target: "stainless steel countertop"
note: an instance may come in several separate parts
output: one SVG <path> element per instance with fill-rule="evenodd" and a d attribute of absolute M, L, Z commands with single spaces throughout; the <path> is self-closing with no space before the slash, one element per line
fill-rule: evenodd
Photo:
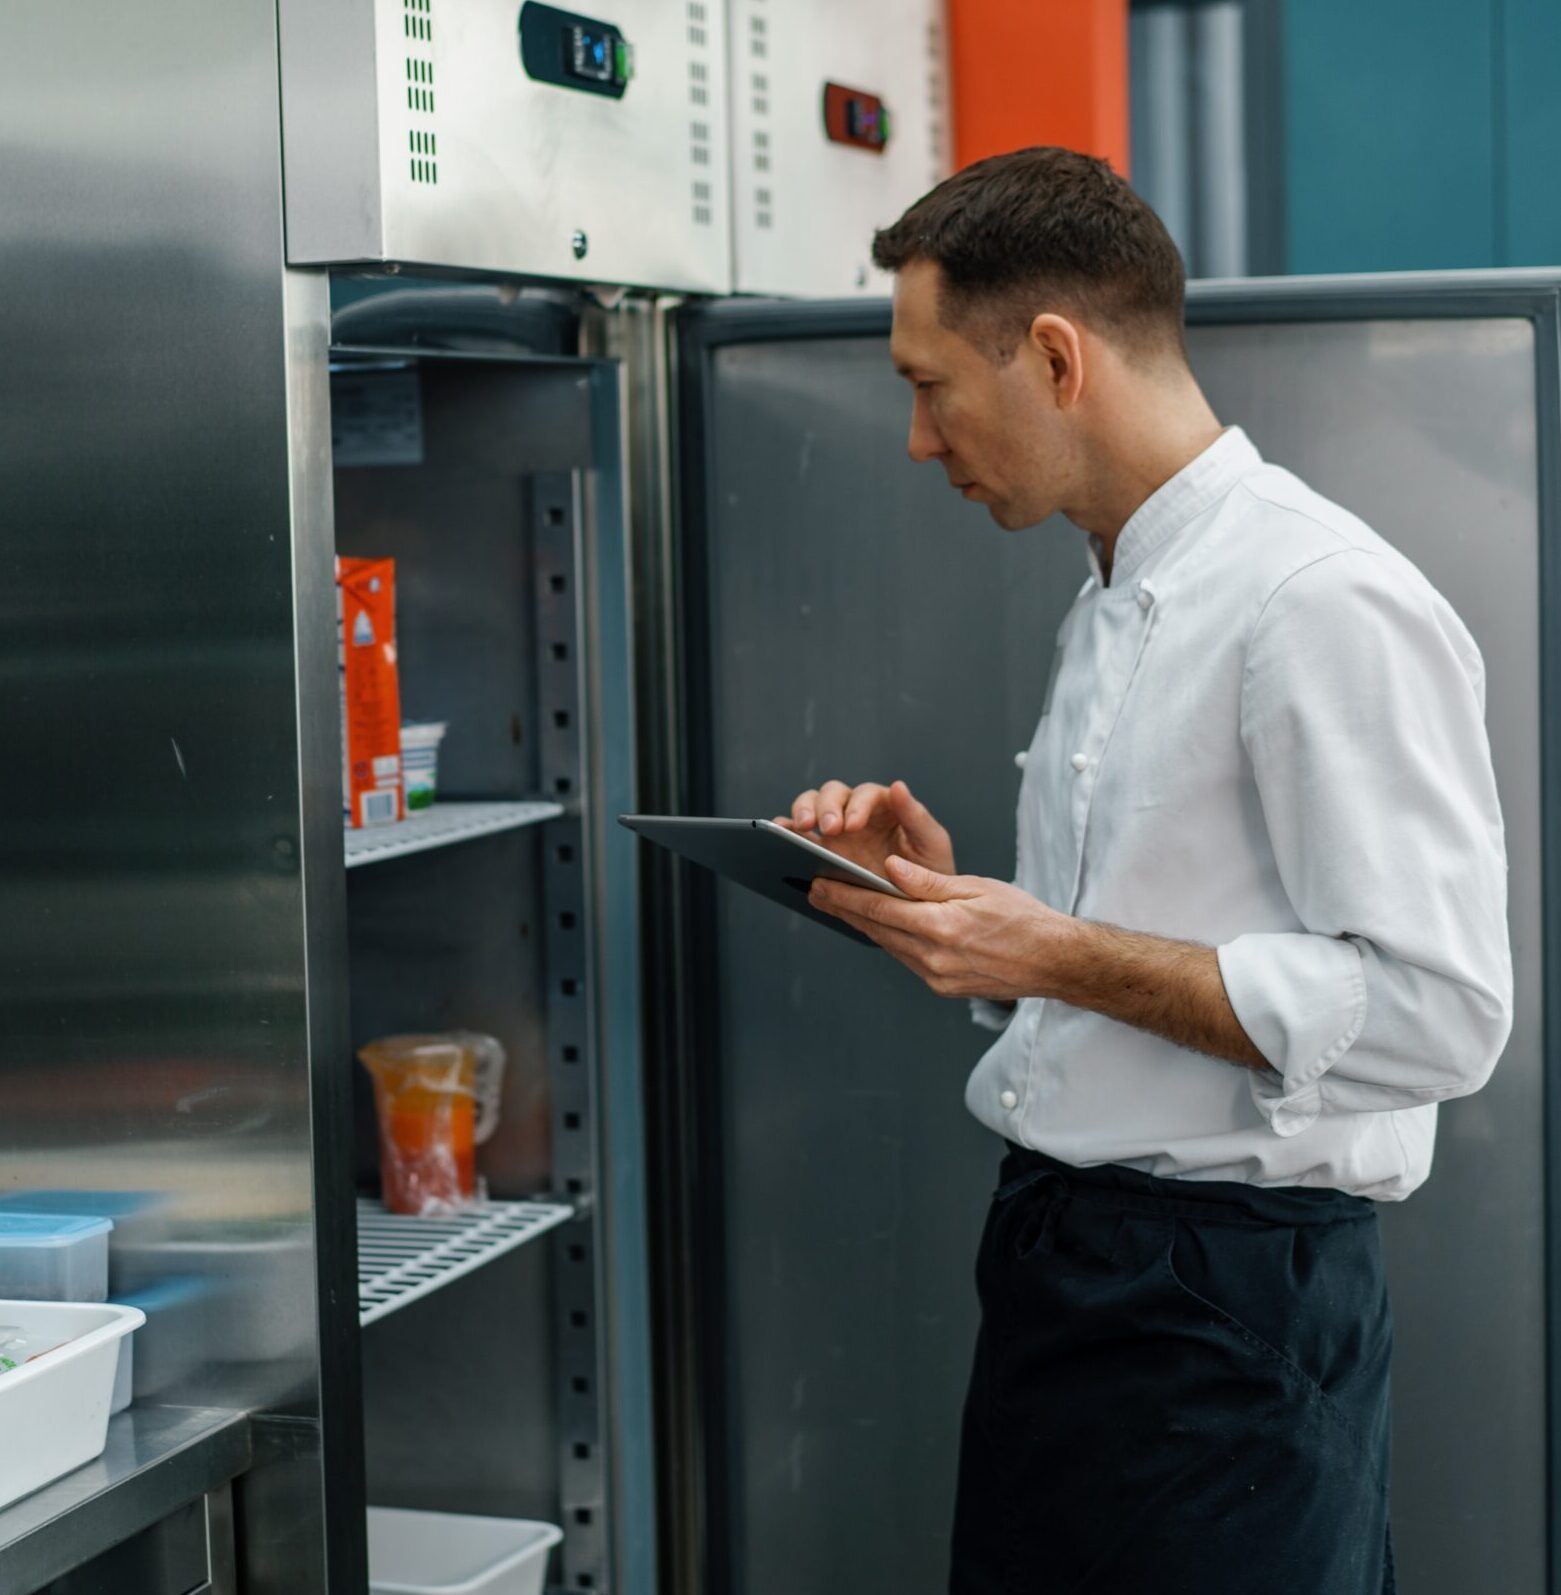
<path fill-rule="evenodd" d="M 120 1543 L 246 1470 L 252 1458 L 248 1416 L 226 1409 L 146 1405 L 132 1407 L 110 1420 L 106 1449 L 100 1457 L 0 1511 L 0 1591 L 31 1592 Z"/>

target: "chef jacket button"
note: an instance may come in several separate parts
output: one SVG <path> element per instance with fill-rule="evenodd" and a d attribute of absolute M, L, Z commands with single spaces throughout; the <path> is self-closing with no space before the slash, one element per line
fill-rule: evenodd
<path fill-rule="evenodd" d="M 1002 1107 L 1006 1110 L 1013 1111 L 1018 1105 L 1018 1096 L 1013 1090 L 1005 1090 L 1001 1092 L 999 1100 Z"/>
<path fill-rule="evenodd" d="M 1141 610 L 1148 611 L 1154 602 L 1153 594 L 1141 583 L 1137 590 L 1137 601 Z"/>
<path fill-rule="evenodd" d="M 1026 767 L 1028 755 L 1027 751 L 1022 750 L 1014 754 L 1014 763 L 1016 767 L 1022 770 Z"/>
<path fill-rule="evenodd" d="M 1070 762 L 1074 770 L 1081 773 L 1087 769 L 1089 764 L 1088 756 L 1082 752 L 1077 752 L 1072 757 Z"/>

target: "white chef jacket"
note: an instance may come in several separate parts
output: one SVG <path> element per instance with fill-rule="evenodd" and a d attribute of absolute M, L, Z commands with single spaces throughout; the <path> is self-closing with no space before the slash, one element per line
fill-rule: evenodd
<path fill-rule="evenodd" d="M 1359 520 L 1263 459 L 1239 429 L 1231 429 L 1137 509 L 1118 537 L 1109 586 L 1092 546 L 1092 573 L 1061 626 L 1048 698 L 1026 760 L 1018 810 L 1017 884 L 1058 911 L 1214 947 L 1232 1008 L 1271 1070 L 1237 1067 L 1055 999 L 976 1005 L 976 1018 L 1003 1031 L 971 1075 L 966 1103 L 979 1120 L 1009 1140 L 1081 1166 L 1113 1162 L 1165 1177 L 1331 1187 L 1387 1201 L 1406 1197 L 1430 1172 L 1438 1101 L 1475 1091 L 1492 1071 L 1511 1027 L 1504 835 L 1485 727 L 1483 661 L 1460 618 L 1413 565 Z"/>

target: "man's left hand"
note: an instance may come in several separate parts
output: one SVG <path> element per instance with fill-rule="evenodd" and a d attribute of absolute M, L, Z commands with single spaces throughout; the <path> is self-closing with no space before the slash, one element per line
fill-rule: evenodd
<path fill-rule="evenodd" d="M 1053 910 L 1023 890 L 995 879 L 941 874 L 893 855 L 885 865 L 888 877 L 912 902 L 825 878 L 814 880 L 808 899 L 814 907 L 837 917 L 884 948 L 942 997 L 978 997 L 1006 1003 L 1049 994 L 1047 973 L 1065 953 L 1078 922 Z"/>

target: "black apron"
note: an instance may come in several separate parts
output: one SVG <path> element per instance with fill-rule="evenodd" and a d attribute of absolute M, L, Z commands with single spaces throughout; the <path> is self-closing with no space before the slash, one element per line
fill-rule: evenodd
<path fill-rule="evenodd" d="M 1010 1150 L 987 1222 L 976 1269 L 983 1316 L 963 1425 L 950 1595 L 1391 1595 L 1395 1588 L 1388 1521 L 1390 1317 L 1374 1203 L 1341 1192 L 1160 1179 L 1111 1165 L 1080 1170 L 1030 1151 Z"/>

